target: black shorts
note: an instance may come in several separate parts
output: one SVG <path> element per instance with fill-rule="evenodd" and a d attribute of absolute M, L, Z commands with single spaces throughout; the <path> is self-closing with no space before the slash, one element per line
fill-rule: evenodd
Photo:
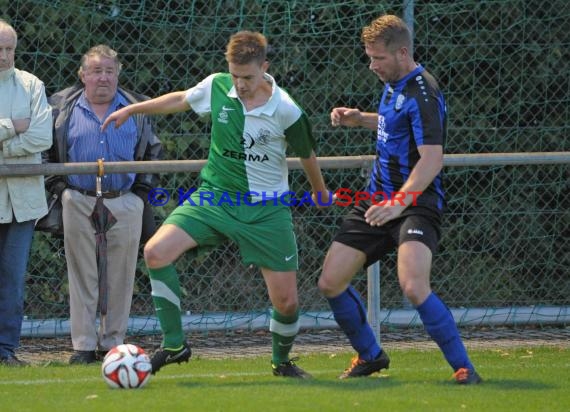
<path fill-rule="evenodd" d="M 364 214 L 368 207 L 359 206 L 353 209 L 345 218 L 340 227 L 339 231 L 333 240 L 361 251 L 366 255 L 366 267 L 381 259 L 385 255 L 393 250 L 403 243 L 409 241 L 418 241 L 424 244 L 431 250 L 432 254 L 436 253 L 439 240 L 441 235 L 439 219 L 433 217 L 426 214 L 414 214 L 410 213 L 391 221 L 381 226 L 371 226 L 365 221 Z"/>

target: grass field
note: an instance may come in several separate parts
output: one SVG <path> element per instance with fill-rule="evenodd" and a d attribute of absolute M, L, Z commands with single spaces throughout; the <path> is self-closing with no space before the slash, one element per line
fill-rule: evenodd
<path fill-rule="evenodd" d="M 390 350 L 391 369 L 373 377 L 339 381 L 336 376 L 349 364 L 351 353 L 303 355 L 298 364 L 314 375 L 314 380 L 302 381 L 272 377 L 267 357 L 230 359 L 216 359 L 192 358 L 188 364 L 168 366 L 150 380 L 146 387 L 136 390 L 109 389 L 100 377 L 100 365 L 72 366 L 61 363 L 50 363 L 23 368 L 0 367 L 0 412 L 45 411 L 213 411 L 403 411 L 570 411 L 570 350 L 566 348 L 534 347 L 527 349 L 479 349 L 470 351 L 471 356 L 485 382 L 481 385 L 467 386 L 456 385 L 451 379 L 451 371 L 438 350 Z"/>

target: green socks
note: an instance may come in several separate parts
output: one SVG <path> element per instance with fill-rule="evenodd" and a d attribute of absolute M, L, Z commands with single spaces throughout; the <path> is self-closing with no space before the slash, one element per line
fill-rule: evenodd
<path fill-rule="evenodd" d="M 271 311 L 270 329 L 272 336 L 272 363 L 276 365 L 289 360 L 289 354 L 296 336 L 299 330 L 299 310 L 294 315 L 286 316 L 281 314 L 274 309 Z"/>
<path fill-rule="evenodd" d="M 152 297 L 156 313 L 164 336 L 163 341 L 163 347 L 171 349 L 180 347 L 184 341 L 184 334 L 182 328 L 180 302 L 181 292 L 178 275 L 173 264 L 161 268 L 155 269 L 148 268 L 152 292 Z"/>
<path fill-rule="evenodd" d="M 181 319 L 181 307 L 180 303 L 181 291 L 178 275 L 173 264 L 157 269 L 148 268 L 152 290 L 152 297 L 156 312 L 164 337 L 162 346 L 167 349 L 179 348 L 185 340 Z M 271 313 L 270 329 L 272 336 L 272 363 L 276 365 L 289 360 L 289 354 L 300 326 L 299 321 L 299 311 L 289 316 L 283 315 L 273 309 Z"/>

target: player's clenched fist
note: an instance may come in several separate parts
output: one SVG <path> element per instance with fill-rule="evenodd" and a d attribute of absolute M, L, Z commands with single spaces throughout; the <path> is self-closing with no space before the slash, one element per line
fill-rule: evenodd
<path fill-rule="evenodd" d="M 352 108 L 341 107 L 337 107 L 332 110 L 330 115 L 331 119 L 331 123 L 333 127 L 341 126 L 356 127 L 361 125 L 361 121 L 362 115 L 360 110 Z"/>

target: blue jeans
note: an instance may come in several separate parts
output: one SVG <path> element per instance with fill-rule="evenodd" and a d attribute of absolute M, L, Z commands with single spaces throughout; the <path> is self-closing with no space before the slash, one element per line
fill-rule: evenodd
<path fill-rule="evenodd" d="M 27 267 L 34 230 L 34 220 L 19 223 L 14 220 L 11 224 L 0 224 L 0 358 L 12 356 L 19 345 L 23 317 L 24 297 L 24 278 Z"/>

